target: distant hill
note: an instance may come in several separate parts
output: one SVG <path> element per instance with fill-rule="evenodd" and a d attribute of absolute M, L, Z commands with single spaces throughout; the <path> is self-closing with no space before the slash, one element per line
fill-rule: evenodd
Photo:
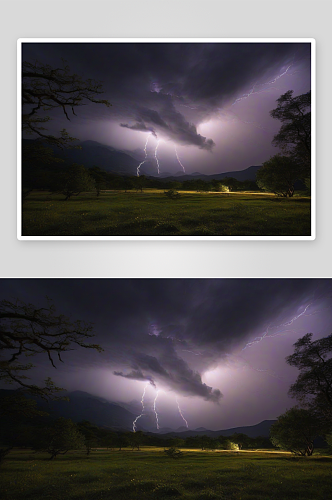
<path fill-rule="evenodd" d="M 132 423 L 136 416 L 117 404 L 81 391 L 74 391 L 63 395 L 68 397 L 69 401 L 60 400 L 47 402 L 43 400 L 37 400 L 39 407 L 49 413 L 54 418 L 62 417 L 69 418 L 76 422 L 87 420 L 99 426 L 103 426 L 117 430 L 132 430 Z M 14 393 L 16 391 L 0 390 L 0 398 Z"/>
<path fill-rule="evenodd" d="M 235 433 L 242 433 L 252 438 L 255 438 L 259 436 L 264 437 L 269 437 L 270 426 L 277 420 L 264 420 L 258 424 L 251 426 L 246 426 L 214 431 L 208 430 L 204 428 L 200 428 L 193 430 L 187 430 L 182 431 L 176 430 L 171 432 L 163 433 L 163 437 L 179 437 L 183 438 L 195 436 L 201 436 L 205 435 L 211 437 L 217 437 L 221 435 L 225 436 L 229 436 Z"/>
<path fill-rule="evenodd" d="M 206 181 L 211 181 L 212 179 L 221 180 L 226 177 L 230 177 L 234 178 L 239 181 L 255 181 L 257 170 L 262 166 L 251 166 L 246 169 L 241 171 L 230 171 L 217 174 L 206 175 L 199 172 L 195 172 L 191 174 L 183 174 L 183 172 L 179 172 L 175 175 L 169 174 L 163 174 L 160 176 L 164 180 L 171 180 L 178 181 L 182 182 L 186 180 L 199 179 Z"/>
<path fill-rule="evenodd" d="M 121 431 L 128 431 L 132 430 L 132 424 L 137 415 L 129 411 L 119 403 L 111 402 L 103 398 L 81 391 L 75 391 L 63 394 L 69 398 L 69 401 L 51 401 L 49 404 L 42 400 L 38 400 L 38 405 L 46 411 L 53 417 L 61 417 L 69 418 L 76 422 L 87 420 L 99 426 Z M 182 426 L 175 430 L 167 427 L 156 430 L 154 426 L 148 429 L 140 428 L 145 432 L 161 435 L 166 438 L 169 437 L 183 437 L 206 435 L 212 437 L 217 437 L 220 435 L 229 436 L 236 432 L 245 434 L 254 438 L 259 436 L 268 437 L 270 427 L 275 420 L 266 420 L 258 424 L 252 426 L 238 427 L 224 430 L 212 431 L 202 427 L 192 430 Z M 0 389 L 0 399 L 15 393 L 17 391 Z"/>
<path fill-rule="evenodd" d="M 145 155 L 143 150 L 126 151 L 118 150 L 110 146 L 102 144 L 96 141 L 87 140 L 76 143 L 82 148 L 80 149 L 73 148 L 63 149 L 63 150 L 54 146 L 52 148 L 56 156 L 61 158 L 70 163 L 76 163 L 84 165 L 87 169 L 97 165 L 101 169 L 121 175 L 136 175 L 139 162 L 143 160 Z M 208 181 L 214 179 L 219 180 L 226 177 L 232 177 L 240 181 L 250 180 L 254 181 L 256 177 L 256 173 L 260 166 L 252 166 L 244 170 L 231 172 L 231 171 L 210 175 L 203 174 L 199 172 L 195 172 L 190 174 L 184 174 L 183 171 L 179 171 L 174 174 L 166 171 L 156 175 L 156 168 L 154 158 L 147 160 L 141 168 L 141 174 L 162 179 L 183 181 L 193 179 L 200 179 Z M 23 139 L 23 144 L 33 143 L 33 140 Z M 171 164 L 168 168 L 172 167 Z"/>

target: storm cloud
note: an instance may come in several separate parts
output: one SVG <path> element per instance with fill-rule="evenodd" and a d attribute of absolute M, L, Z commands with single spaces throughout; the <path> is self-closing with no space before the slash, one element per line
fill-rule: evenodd
<path fill-rule="evenodd" d="M 96 279 L 1 280 L 1 299 L 17 298 L 42 306 L 50 296 L 59 312 L 87 321 L 93 321 L 96 340 L 105 350 L 102 354 L 93 354 L 84 350 L 70 355 L 74 367 L 94 366 L 112 370 L 116 376 L 128 379 L 146 381 L 157 387 L 161 385 L 171 391 L 186 396 L 195 396 L 211 402 L 219 402 L 222 396 L 223 386 L 213 387 L 202 380 L 203 374 L 228 360 L 230 354 L 239 353 L 255 344 L 255 339 L 270 338 L 298 327 L 307 317 L 318 314 L 324 305 L 330 307 L 331 293 L 331 280 L 293 279 Z"/>
<path fill-rule="evenodd" d="M 293 89 L 301 91 L 310 89 L 310 43 L 242 42 L 144 43 L 74 43 L 24 43 L 23 48 L 23 59 L 30 61 L 38 60 L 56 67 L 61 66 L 64 57 L 72 71 L 84 77 L 101 81 L 105 92 L 104 97 L 112 103 L 112 107 L 107 110 L 92 104 L 78 111 L 83 121 L 72 121 L 71 128 L 75 131 L 76 123 L 85 136 L 96 134 L 96 127 L 90 128 L 89 135 L 83 123 L 99 122 L 104 129 L 106 123 L 117 125 L 118 131 L 108 137 L 114 147 L 126 140 L 124 128 L 135 132 L 150 133 L 159 139 L 212 152 L 218 147 L 218 155 L 225 136 L 211 130 L 205 136 L 197 128 L 214 118 L 226 124 L 238 122 L 240 134 L 244 133 L 241 123 L 254 123 L 259 118 L 271 128 L 270 139 L 261 153 L 263 159 L 266 151 L 270 151 L 274 128 L 268 113 L 272 104 L 282 91 Z M 256 93 L 265 96 L 258 108 L 253 112 L 247 104 Z M 248 127 L 248 149 L 241 140 L 242 147 L 237 149 L 238 161 L 245 158 L 245 149 L 250 150 L 252 138 Z M 264 138 L 259 130 L 270 130 L 260 123 L 255 132 L 258 149 L 262 149 L 260 143 Z M 208 154 L 206 162 L 217 165 L 217 157 Z M 141 134 L 134 136 L 129 137 L 138 146 Z M 236 134 L 229 143 L 238 144 L 239 138 Z M 227 147 L 223 159 L 230 158 Z M 228 166 L 229 170 L 235 169 L 235 164 Z M 69 124 L 63 118 L 63 127 Z M 268 99 L 270 92 L 275 100 Z"/>

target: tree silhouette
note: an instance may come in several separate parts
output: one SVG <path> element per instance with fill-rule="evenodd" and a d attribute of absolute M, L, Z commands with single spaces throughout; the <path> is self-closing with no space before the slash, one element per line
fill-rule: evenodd
<path fill-rule="evenodd" d="M 76 108 L 85 105 L 89 102 L 111 106 L 108 100 L 98 98 L 99 95 L 103 93 L 102 84 L 90 79 L 84 80 L 78 75 L 71 72 L 69 66 L 65 65 L 65 61 L 63 61 L 63 67 L 53 68 L 49 65 L 38 62 L 33 62 L 24 61 L 22 67 L 22 128 L 24 132 L 37 136 L 52 144 L 62 148 L 69 145 L 74 138 L 70 137 L 66 130 L 62 129 L 58 138 L 46 132 L 45 124 L 51 120 L 50 116 L 46 115 L 45 112 L 61 108 L 67 120 L 70 120 L 69 115 L 71 114 L 76 116 Z"/>
<path fill-rule="evenodd" d="M 47 308 L 38 308 L 20 301 L 12 302 L 3 299 L 0 303 L 0 380 L 10 384 L 15 383 L 25 392 L 47 399 L 56 397 L 56 393 L 62 389 L 55 386 L 50 378 L 46 378 L 44 387 L 29 383 L 25 373 L 33 367 L 33 363 L 27 363 L 25 358 L 42 354 L 46 355 L 51 365 L 56 368 L 56 360 L 62 362 L 62 353 L 71 350 L 76 346 L 102 351 L 101 347 L 96 344 L 86 343 L 94 335 L 92 325 L 78 320 L 73 322 L 63 315 L 56 314 L 55 308 L 50 301 Z"/>
<path fill-rule="evenodd" d="M 293 97 L 293 90 L 289 90 L 277 100 L 278 106 L 270 112 L 271 117 L 281 121 L 282 125 L 279 131 L 274 137 L 272 143 L 281 149 L 284 154 L 291 157 L 306 168 L 307 173 L 306 177 L 310 177 L 311 153 L 311 113 L 310 109 L 311 103 L 311 91 L 299 96 Z"/>

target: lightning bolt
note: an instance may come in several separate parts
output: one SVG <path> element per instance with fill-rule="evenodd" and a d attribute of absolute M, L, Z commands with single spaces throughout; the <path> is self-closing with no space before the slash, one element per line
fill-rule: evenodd
<path fill-rule="evenodd" d="M 249 95 L 257 94 L 265 92 L 267 92 L 273 88 L 268 89 L 264 89 L 255 91 L 255 87 L 257 86 L 266 85 L 270 85 L 274 83 L 282 77 L 287 74 L 289 70 L 292 66 L 294 64 L 294 60 L 296 53 L 295 53 L 292 60 L 291 64 L 280 74 L 268 82 L 267 82 L 260 84 L 255 83 L 250 91 L 246 94 L 244 94 L 239 98 L 234 101 L 231 106 L 244 99 L 246 99 L 251 96 Z"/>
<path fill-rule="evenodd" d="M 183 165 L 184 164 L 182 164 L 177 152 L 176 146 L 174 146 L 176 156 L 179 163 L 182 168 L 182 169 L 185 174 L 185 169 Z"/>
<path fill-rule="evenodd" d="M 156 410 L 156 402 L 160 391 L 158 389 L 156 395 L 156 396 L 154 400 L 153 409 L 155 414 L 156 420 L 156 426 L 159 431 L 159 425 L 158 414 Z"/>
<path fill-rule="evenodd" d="M 247 343 L 243 349 L 242 350 L 242 351 L 249 347 L 251 347 L 266 338 L 272 338 L 278 336 L 286 334 L 284 333 L 295 331 L 293 330 L 280 330 L 274 333 L 269 334 L 269 329 L 271 326 L 270 324 L 262 335 L 257 337 L 252 341 Z M 299 318 L 304 315 L 313 302 L 309 302 L 311 303 L 307 304 L 303 311 L 288 321 L 282 324 L 276 326 L 273 328 L 281 328 L 286 326 L 290 326 Z"/>
<path fill-rule="evenodd" d="M 139 177 L 140 173 L 140 168 L 146 161 L 148 157 L 147 152 L 147 147 L 149 139 L 151 134 L 149 134 L 146 141 L 144 149 L 145 155 L 145 157 L 143 161 L 138 165 L 137 170 L 137 177 Z"/>
<path fill-rule="evenodd" d="M 293 62 L 287 67 L 287 68 L 284 72 L 279 75 L 272 80 L 268 82 L 264 83 L 267 84 L 272 84 L 274 83 L 288 72 L 289 68 L 292 66 Z"/>
<path fill-rule="evenodd" d="M 180 415 L 185 423 L 186 427 L 189 428 L 187 420 L 185 419 L 182 413 L 177 397 L 175 398 L 178 408 L 178 412 L 179 410 Z"/>
<path fill-rule="evenodd" d="M 157 170 L 159 176 L 160 173 L 160 166 L 159 161 L 157 156 L 157 152 L 160 142 L 159 140 L 155 149 L 155 157 L 157 165 Z"/>
<path fill-rule="evenodd" d="M 244 94 L 239 98 L 234 101 L 231 106 L 232 106 L 238 102 L 248 98 L 249 96 L 257 93 L 261 93 L 261 91 L 257 91 L 257 92 L 254 91 L 256 84 L 257 86 L 257 81 L 253 86 L 251 90 L 246 94 Z"/>
<path fill-rule="evenodd" d="M 136 424 L 139 418 L 141 418 L 143 416 L 145 408 L 144 403 L 145 393 L 147 388 L 149 384 L 149 381 L 145 386 L 143 392 L 141 400 L 142 407 L 142 411 L 140 415 L 137 416 L 133 422 L 133 432 L 136 432 Z"/>

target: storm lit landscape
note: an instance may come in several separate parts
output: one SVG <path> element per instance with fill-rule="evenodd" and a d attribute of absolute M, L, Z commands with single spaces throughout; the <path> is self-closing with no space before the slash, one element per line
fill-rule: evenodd
<path fill-rule="evenodd" d="M 1 469 L 5 474 L 3 499 L 12 499 L 30 495 L 36 498 L 149 498 L 253 498 L 326 498 L 331 487 L 331 352 L 332 287 L 330 279 L 2 279 L 1 284 L 1 381 L 0 392 L 1 430 L 0 443 Z M 61 473 L 60 483 L 52 478 Z"/>
<path fill-rule="evenodd" d="M 22 43 L 22 227 L 20 232 L 23 237 L 78 236 L 208 236 L 311 236 L 311 174 L 311 42 L 185 42 L 103 42 Z"/>

